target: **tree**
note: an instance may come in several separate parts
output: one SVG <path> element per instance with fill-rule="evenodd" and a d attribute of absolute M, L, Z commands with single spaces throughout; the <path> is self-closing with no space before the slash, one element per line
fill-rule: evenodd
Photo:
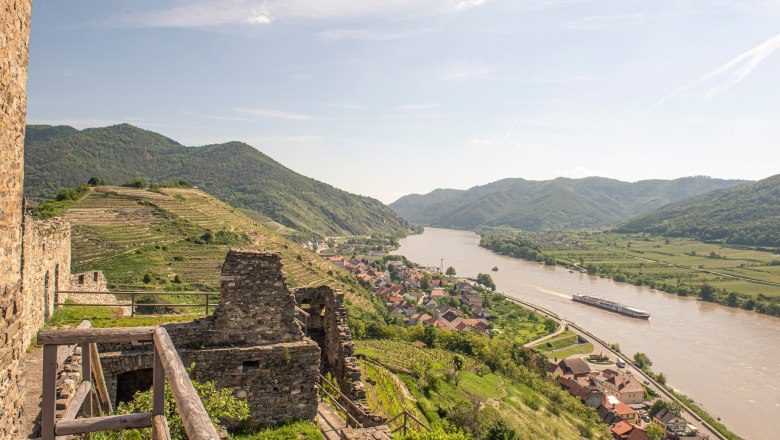
<path fill-rule="evenodd" d="M 681 411 L 680 405 L 675 402 L 666 401 L 661 399 L 657 399 L 652 405 L 648 411 L 650 417 L 654 417 L 657 414 L 663 409 L 667 409 L 672 412 L 679 415 Z"/>
<path fill-rule="evenodd" d="M 433 325 L 425 325 L 423 333 L 422 340 L 427 346 L 431 348 L 435 348 L 438 335 L 436 329 Z"/>
<path fill-rule="evenodd" d="M 146 284 L 148 284 L 152 282 L 152 278 L 151 274 L 147 273 L 146 273 L 143 278 L 143 282 Z"/>
<path fill-rule="evenodd" d="M 107 181 L 101 178 L 92 176 L 88 181 L 87 184 L 90 186 L 103 186 L 107 185 Z"/>
<path fill-rule="evenodd" d="M 659 426 L 654 424 L 651 424 L 647 426 L 646 430 L 646 434 L 653 440 L 660 440 L 663 436 L 663 431 Z"/>
<path fill-rule="evenodd" d="M 714 302 L 715 298 L 716 291 L 714 287 L 706 283 L 700 286 L 700 296 L 702 300 L 710 302 Z"/>
<path fill-rule="evenodd" d="M 647 355 L 641 352 L 636 352 L 633 357 L 634 363 L 638 368 L 643 369 L 643 370 L 652 366 L 652 362 Z"/>
<path fill-rule="evenodd" d="M 449 276 L 454 276 L 456 275 L 456 271 L 454 267 L 450 266 L 446 269 L 446 275 Z"/>
<path fill-rule="evenodd" d="M 491 277 L 490 274 L 485 274 L 481 273 L 477 275 L 477 283 L 493 291 L 497 290 L 496 289 L 496 286 Z"/>
<path fill-rule="evenodd" d="M 517 433 L 512 429 L 501 418 L 490 425 L 485 436 L 485 440 L 515 440 L 517 437 Z"/>
<path fill-rule="evenodd" d="M 457 371 L 461 371 L 463 369 L 464 365 L 464 360 L 461 356 L 456 354 L 453 358 L 453 364 L 455 368 Z"/>

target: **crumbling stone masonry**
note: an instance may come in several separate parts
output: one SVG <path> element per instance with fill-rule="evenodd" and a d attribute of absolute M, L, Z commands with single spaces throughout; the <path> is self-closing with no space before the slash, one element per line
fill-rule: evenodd
<path fill-rule="evenodd" d="M 195 362 L 194 377 L 198 381 L 214 380 L 219 387 L 232 387 L 237 397 L 247 399 L 255 425 L 267 425 L 283 423 L 296 419 L 314 419 L 317 409 L 317 396 L 316 387 L 320 365 L 320 349 L 314 341 L 304 335 L 294 316 L 295 301 L 292 293 L 286 288 L 280 255 L 249 250 L 230 250 L 222 268 L 220 304 L 213 315 L 190 323 L 164 324 L 185 365 Z M 152 354 L 148 344 L 125 345 L 107 344 L 101 347 L 101 362 L 111 397 L 115 402 L 119 376 L 123 373 L 152 368 Z"/>
<path fill-rule="evenodd" d="M 298 306 L 310 315 L 306 323 L 307 334 L 320 346 L 322 355 L 321 362 L 321 370 L 323 374 L 329 373 L 337 380 L 341 391 L 349 397 L 367 417 L 358 417 L 364 426 L 376 426 L 384 423 L 385 419 L 378 415 L 372 414 L 367 403 L 365 387 L 361 380 L 361 372 L 357 359 L 354 355 L 354 345 L 347 322 L 347 317 L 343 302 L 345 297 L 342 292 L 336 291 L 326 285 L 312 288 L 305 288 L 294 291 L 294 295 Z"/>
<path fill-rule="evenodd" d="M 26 107 L 26 91 L 31 0 L 5 0 L 0 7 L 0 343 L 0 424 L 0 438 L 18 438 L 18 423 L 22 414 L 22 400 L 20 391 L 24 386 L 20 372 L 25 338 L 22 328 L 23 320 L 21 298 L 21 255 L 23 171 L 23 148 Z"/>

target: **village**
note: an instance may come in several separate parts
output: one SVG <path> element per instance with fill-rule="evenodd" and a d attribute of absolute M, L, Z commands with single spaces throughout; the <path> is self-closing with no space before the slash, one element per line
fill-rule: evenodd
<path fill-rule="evenodd" d="M 434 267 L 421 267 L 400 256 L 391 255 L 381 246 L 376 245 L 379 240 L 365 239 L 362 244 L 354 243 L 329 247 L 333 242 L 322 242 L 320 255 L 351 273 L 359 282 L 385 304 L 390 318 L 398 325 L 429 325 L 441 329 L 455 331 L 474 331 L 489 335 L 502 332 L 491 323 L 491 313 L 487 310 L 483 296 L 484 289 L 476 279 L 456 277 L 454 268 Z M 629 440 L 687 439 L 702 440 L 710 438 L 683 417 L 681 409 L 674 403 L 659 397 L 650 382 L 637 379 L 630 366 L 621 358 L 611 360 L 600 353 L 574 354 L 563 359 L 548 359 L 547 375 L 563 389 L 596 411 L 603 422 L 609 426 L 614 439 Z M 525 348 L 538 345 L 545 338 L 527 343 Z M 309 243 L 303 245 L 316 251 L 317 244 Z M 489 280 L 489 275 L 480 274 L 480 282 L 485 277 Z"/>

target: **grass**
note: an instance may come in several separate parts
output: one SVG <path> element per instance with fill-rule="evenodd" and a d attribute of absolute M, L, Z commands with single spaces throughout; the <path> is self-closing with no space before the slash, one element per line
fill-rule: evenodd
<path fill-rule="evenodd" d="M 544 320 L 537 314 L 507 300 L 501 295 L 488 294 L 487 308 L 493 317 L 491 319 L 491 324 L 502 331 L 505 335 L 512 335 L 516 343 L 523 344 L 549 334 L 554 327 L 548 323 L 546 326 Z"/>
<path fill-rule="evenodd" d="M 97 306 L 87 306 L 70 305 L 58 308 L 46 322 L 44 328 L 48 329 L 70 327 L 78 325 L 83 319 L 91 319 L 93 328 L 124 327 L 132 327 L 154 325 L 165 323 L 191 321 L 203 316 L 202 314 L 198 315 L 166 315 L 162 316 L 122 317 L 122 309 L 117 307 Z"/>
<path fill-rule="evenodd" d="M 241 440 L 322 440 L 324 439 L 318 427 L 314 422 L 308 421 L 299 421 L 284 425 L 263 429 L 254 433 L 235 435 L 231 435 L 230 439 Z"/>
<path fill-rule="evenodd" d="M 588 343 L 581 344 L 569 346 L 561 349 L 542 352 L 549 358 L 563 359 L 571 356 L 591 353 L 594 349 L 594 345 L 588 342 Z"/>

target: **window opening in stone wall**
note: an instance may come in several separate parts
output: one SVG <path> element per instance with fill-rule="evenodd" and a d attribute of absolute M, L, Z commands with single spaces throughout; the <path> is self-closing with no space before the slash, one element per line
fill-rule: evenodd
<path fill-rule="evenodd" d="M 55 264 L 54 275 L 54 307 L 56 310 L 56 304 L 60 303 L 59 302 L 58 294 L 59 286 L 59 264 L 57 264 L 56 266 Z"/>
<path fill-rule="evenodd" d="M 49 304 L 49 273 L 47 270 L 44 277 L 44 289 L 43 293 L 44 307 L 44 319 L 48 319 L 50 315 Z"/>
<path fill-rule="evenodd" d="M 122 402 L 128 402 L 132 400 L 136 392 L 142 391 L 146 391 L 152 387 L 153 383 L 153 368 L 142 369 L 134 370 L 122 373 L 117 376 L 117 386 L 116 401 L 117 405 Z"/>
<path fill-rule="evenodd" d="M 85 276 L 82 274 L 78 276 L 78 283 L 81 285 L 83 285 L 85 281 Z"/>
<path fill-rule="evenodd" d="M 96 282 L 98 281 L 98 272 L 96 271 L 94 272 L 93 273 L 93 281 Z"/>
<path fill-rule="evenodd" d="M 258 359 L 253 361 L 244 361 L 243 364 L 243 372 L 245 373 L 259 370 L 260 367 Z"/>

